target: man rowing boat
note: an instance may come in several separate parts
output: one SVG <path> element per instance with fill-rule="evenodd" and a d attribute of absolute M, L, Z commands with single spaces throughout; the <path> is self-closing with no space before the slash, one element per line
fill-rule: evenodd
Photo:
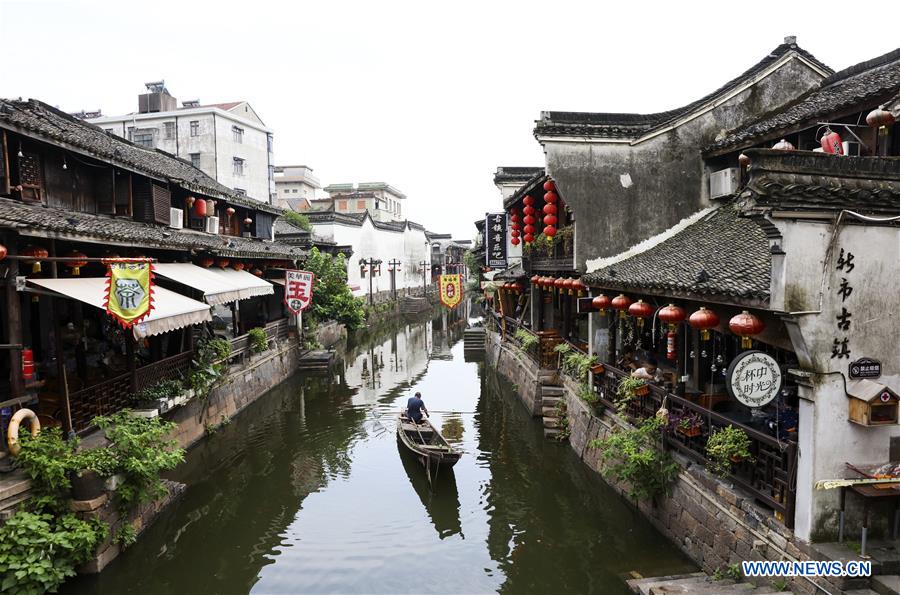
<path fill-rule="evenodd" d="M 414 396 L 408 399 L 407 408 L 407 415 L 413 422 L 417 424 L 421 423 L 423 416 L 423 411 L 428 416 L 428 411 L 421 397 L 421 392 L 416 392 Z"/>

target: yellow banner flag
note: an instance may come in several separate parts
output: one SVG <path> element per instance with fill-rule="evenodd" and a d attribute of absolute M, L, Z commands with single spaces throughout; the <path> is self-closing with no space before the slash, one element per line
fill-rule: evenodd
<path fill-rule="evenodd" d="M 440 298 L 442 304 L 449 308 L 454 308 L 461 300 L 462 294 L 461 279 L 459 274 L 451 274 L 449 275 L 441 275 L 439 280 Z"/>
<path fill-rule="evenodd" d="M 149 314 L 153 308 L 153 269 L 150 261 L 105 261 L 108 266 L 107 277 L 107 294 L 105 298 L 105 302 L 107 313 L 115 318 L 123 328 L 129 328 L 139 322 Z"/>

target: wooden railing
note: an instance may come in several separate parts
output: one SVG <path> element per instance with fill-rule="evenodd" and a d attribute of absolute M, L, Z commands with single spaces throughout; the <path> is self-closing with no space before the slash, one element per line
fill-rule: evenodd
<path fill-rule="evenodd" d="M 641 420 L 651 417 L 665 404 L 670 420 L 677 420 L 687 416 L 695 416 L 701 420 L 691 431 L 681 430 L 670 426 L 664 434 L 664 446 L 676 450 L 704 465 L 708 463 L 705 453 L 706 443 L 712 431 L 730 425 L 741 429 L 750 437 L 751 444 L 749 450 L 753 459 L 733 464 L 730 476 L 731 480 L 752 494 L 760 501 L 782 515 L 783 522 L 789 527 L 793 527 L 795 506 L 795 492 L 797 461 L 797 443 L 792 441 L 783 441 L 717 413 L 689 400 L 667 392 L 664 388 L 650 384 L 647 395 L 634 397 L 624 410 L 625 417 Z M 594 377 L 595 389 L 601 403 L 612 410 L 617 408 L 616 390 L 620 381 L 627 373 L 606 364 L 604 373 Z"/>
<path fill-rule="evenodd" d="M 228 360 L 230 364 L 238 361 L 243 362 L 247 355 L 251 354 L 251 348 L 248 334 L 244 334 L 230 340 L 232 348 L 231 355 Z M 269 341 L 283 339 L 288 336 L 288 320 L 285 318 L 268 323 L 264 328 Z"/>

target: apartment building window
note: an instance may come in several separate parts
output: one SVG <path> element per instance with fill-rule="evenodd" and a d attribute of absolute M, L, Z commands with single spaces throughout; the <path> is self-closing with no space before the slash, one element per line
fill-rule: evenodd
<path fill-rule="evenodd" d="M 170 140 L 175 138 L 175 122 L 164 122 L 164 135 L 165 139 Z"/>
<path fill-rule="evenodd" d="M 244 176 L 244 168 L 245 160 L 234 156 L 233 161 L 233 175 Z"/>
<path fill-rule="evenodd" d="M 200 168 L 201 158 L 200 160 L 201 154 L 199 153 L 190 153 L 190 161 L 193 167 L 198 168 Z"/>
<path fill-rule="evenodd" d="M 269 153 L 273 153 L 273 137 L 271 134 L 267 135 L 267 149 Z"/>
<path fill-rule="evenodd" d="M 199 136 L 199 121 L 190 121 L 190 135 L 191 137 L 195 137 Z"/>
<path fill-rule="evenodd" d="M 153 148 L 154 144 L 153 139 L 153 130 L 133 130 L 133 136 L 132 140 L 135 144 L 149 148 Z"/>
<path fill-rule="evenodd" d="M 103 130 L 108 134 L 113 134 L 113 129 L 111 128 L 107 128 Z"/>
<path fill-rule="evenodd" d="M 133 140 L 133 136 L 135 128 L 133 127 L 128 127 L 126 137 L 129 141 Z"/>
<path fill-rule="evenodd" d="M 243 136 L 244 130 L 241 128 L 233 125 L 232 129 L 234 142 L 242 144 L 243 140 Z"/>
<path fill-rule="evenodd" d="M 246 190 L 236 187 L 233 189 L 235 193 L 241 196 L 246 196 Z"/>

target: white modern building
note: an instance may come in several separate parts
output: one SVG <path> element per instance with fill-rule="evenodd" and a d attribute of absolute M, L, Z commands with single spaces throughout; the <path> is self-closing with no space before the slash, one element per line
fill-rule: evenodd
<path fill-rule="evenodd" d="M 283 166 L 276 166 L 274 170 L 274 179 L 276 191 L 276 198 L 275 205 L 287 209 L 298 211 L 310 210 L 311 206 L 311 201 L 315 200 L 317 190 L 321 189 L 321 185 L 318 179 L 313 173 L 313 169 L 305 165 L 287 165 Z"/>
<path fill-rule="evenodd" d="M 388 184 L 381 182 L 376 183 L 340 184 L 332 184 L 323 189 L 334 203 L 333 210 L 338 213 L 355 214 L 368 212 L 374 220 L 379 222 L 400 221 L 404 220 L 403 209 L 403 203 L 406 197 L 403 193 Z"/>
<path fill-rule="evenodd" d="M 126 138 L 138 145 L 159 149 L 181 158 L 202 170 L 220 183 L 251 198 L 272 204 L 276 201 L 275 170 L 273 156 L 273 134 L 246 101 L 201 105 L 199 101 L 184 101 L 181 108 L 161 82 L 147 83 L 147 92 L 138 96 L 138 111 L 127 115 L 89 117 L 88 121 L 115 135 Z"/>

